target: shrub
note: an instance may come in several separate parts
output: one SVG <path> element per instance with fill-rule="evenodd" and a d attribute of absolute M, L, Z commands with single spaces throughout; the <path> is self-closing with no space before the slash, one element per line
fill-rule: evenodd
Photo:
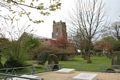
<path fill-rule="evenodd" d="M 9 44 L 8 48 L 7 48 L 3 50 L 4 56 L 5 56 L 7 60 L 6 60 L 4 68 L 5 67 L 20 67 L 25 65 L 25 62 L 28 58 L 28 56 L 26 48 L 22 45 L 21 46 L 21 42 L 19 41 L 13 41 Z"/>
<path fill-rule="evenodd" d="M 58 57 L 54 54 L 50 54 L 48 58 L 48 64 L 59 64 L 59 62 Z"/>
<path fill-rule="evenodd" d="M 48 52 L 44 52 L 44 51 L 40 53 L 39 54 L 37 58 L 38 62 L 38 63 L 44 65 L 48 58 L 49 53 Z"/>
<path fill-rule="evenodd" d="M 7 60 L 5 65 L 3 66 L 8 68 L 17 67 L 23 67 L 23 63 L 22 63 L 18 60 L 16 60 L 11 57 L 12 58 L 10 58 Z"/>
<path fill-rule="evenodd" d="M 0 63 L 0 68 L 4 67 L 3 66 L 1 62 Z"/>
<path fill-rule="evenodd" d="M 34 48 L 37 48 L 35 47 L 39 46 L 39 40 L 32 37 L 34 36 L 30 35 L 29 35 L 25 33 L 16 41 L 11 41 L 9 45 L 8 45 L 6 49 L 3 50 L 4 54 L 4 55 L 7 59 L 5 65 L 5 67 L 17 67 L 26 66 L 26 61 L 31 58 L 33 57 L 31 56 L 30 56 Z"/>

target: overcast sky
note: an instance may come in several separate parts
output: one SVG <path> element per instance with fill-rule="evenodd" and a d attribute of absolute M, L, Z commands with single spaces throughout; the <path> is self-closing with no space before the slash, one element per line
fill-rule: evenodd
<path fill-rule="evenodd" d="M 48 17 L 46 17 L 45 21 L 46 22 L 38 25 L 35 25 L 39 27 L 35 27 L 36 31 L 35 34 L 42 36 L 48 37 L 51 38 L 52 30 L 52 28 L 53 20 L 57 21 L 57 22 L 61 20 L 66 22 L 66 24 L 68 24 L 65 20 L 65 19 L 67 16 L 69 12 L 69 11 L 74 4 L 74 0 L 62 0 L 62 6 L 61 10 L 57 10 L 59 11 L 53 13 Z M 108 17 L 106 17 L 109 21 L 114 22 L 120 20 L 120 16 L 119 18 L 120 14 L 120 0 L 103 0 L 105 3 L 105 13 L 106 11 L 105 15 Z"/>
<path fill-rule="evenodd" d="M 72 7 L 75 3 L 74 1 L 76 0 L 61 0 L 62 4 L 61 10 L 57 10 L 57 11 L 52 13 L 50 16 L 46 17 L 44 17 L 44 21 L 45 21 L 44 23 L 31 25 L 32 27 L 33 29 L 34 27 L 34 34 L 38 34 L 37 35 L 51 38 L 52 36 L 52 28 L 53 20 L 55 20 L 57 22 L 61 20 L 65 22 L 66 22 L 66 23 L 68 27 L 68 24 L 66 20 L 66 18 L 67 18 L 70 11 Z M 104 9 L 106 13 L 105 12 L 106 17 L 108 20 L 109 21 L 112 23 L 112 22 L 119 21 L 120 19 L 119 15 L 120 17 L 120 0 L 103 0 L 105 4 L 105 9 Z M 23 25 L 25 21 L 23 20 L 21 23 L 23 22 Z M 37 17 L 36 13 L 34 16 L 35 17 Z"/>

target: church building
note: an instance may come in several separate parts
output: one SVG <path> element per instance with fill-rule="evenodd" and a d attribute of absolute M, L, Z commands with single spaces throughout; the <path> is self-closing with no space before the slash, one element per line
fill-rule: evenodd
<path fill-rule="evenodd" d="M 59 22 L 57 22 L 53 21 L 53 26 L 52 39 L 56 39 L 60 37 L 65 37 L 67 40 L 67 34 L 66 27 L 66 23 L 61 21 Z"/>

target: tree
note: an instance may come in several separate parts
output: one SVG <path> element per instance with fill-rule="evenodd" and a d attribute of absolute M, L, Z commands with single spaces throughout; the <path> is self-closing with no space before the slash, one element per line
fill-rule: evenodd
<path fill-rule="evenodd" d="M 115 21 L 117 22 L 114 22 L 110 25 L 106 26 L 106 28 L 107 29 L 103 30 L 103 37 L 108 36 L 112 36 L 116 38 L 118 40 L 120 40 L 120 22 L 119 21 Z"/>
<path fill-rule="evenodd" d="M 94 47 L 98 49 L 109 51 L 113 50 L 115 46 L 115 41 L 116 41 L 112 36 L 108 36 L 106 37 L 105 37 L 95 43 Z"/>
<path fill-rule="evenodd" d="M 7 36 L 9 36 L 10 42 L 8 39 L 8 41 L 5 39 L 4 38 L 0 40 L 0 47 L 4 48 L 1 53 L 2 53 L 2 57 L 4 57 L 5 58 L 4 63 L 4 67 L 17 67 L 24 66 L 26 61 L 27 60 L 31 58 L 28 56 L 32 55 L 28 53 L 32 52 L 32 50 L 38 46 L 39 46 L 39 40 L 32 37 L 32 35 L 28 35 L 27 32 L 25 35 L 24 34 L 22 38 L 21 34 L 24 33 L 25 33 L 25 31 L 30 32 L 32 32 L 31 28 L 30 30 L 29 27 L 31 25 L 27 25 L 27 23 L 26 23 L 22 26 L 20 25 L 19 27 L 18 24 L 19 21 L 16 21 L 16 16 L 12 17 L 8 15 L 8 19 L 4 19 L 4 18 L 0 21 L 2 21 L 1 23 L 3 27 L 3 29 L 5 28 L 7 29 L 3 32 L 8 35 Z M 9 41 L 9 46 L 8 44 Z M 3 36 L 5 37 L 7 37 L 5 36 Z"/>
<path fill-rule="evenodd" d="M 16 14 L 21 17 L 24 15 L 26 15 L 30 21 L 34 22 L 35 23 L 39 23 L 43 22 L 41 15 L 45 16 L 46 14 L 48 16 L 51 12 L 52 11 L 56 11 L 54 10 L 60 9 L 61 4 L 60 1 L 61 0 L 51 0 L 47 1 L 46 0 L 46 4 L 44 3 L 45 1 L 37 0 L 2 0 L 0 3 L 0 7 L 2 7 L 12 14 Z M 33 17 L 32 17 L 34 12 L 38 12 L 40 14 L 36 19 Z M 0 16 L 3 17 L 7 19 L 7 18 L 2 15 Z"/>
<path fill-rule="evenodd" d="M 34 59 L 36 55 L 37 49 L 42 45 L 40 40 L 38 38 L 34 38 L 33 35 L 28 33 L 24 32 L 21 36 L 17 41 L 19 41 L 21 45 L 23 45 L 27 51 L 27 52 L 30 57 L 30 59 Z"/>
<path fill-rule="evenodd" d="M 7 47 L 8 49 L 8 44 L 10 44 L 10 41 L 8 39 L 4 38 L 0 38 L 0 68 L 2 68 L 3 67 L 6 60 L 5 61 L 5 57 L 3 53 L 2 53 Z"/>
<path fill-rule="evenodd" d="M 118 53 L 120 52 L 118 52 L 120 49 L 120 41 L 116 40 L 115 38 L 111 36 L 106 36 L 108 37 L 105 37 L 98 41 L 96 43 L 94 46 L 96 49 L 101 49 L 104 53 L 106 55 L 110 58 L 112 58 L 112 62 L 113 66 L 116 62 L 118 62 L 116 57 L 120 56 L 119 55 Z"/>
<path fill-rule="evenodd" d="M 111 36 L 106 36 L 108 37 L 103 37 L 103 38 L 95 43 L 94 47 L 98 49 L 110 51 L 112 50 L 115 51 L 119 51 L 120 49 L 120 42 L 113 37 Z"/>
<path fill-rule="evenodd" d="M 9 44 L 8 46 L 8 42 L 5 41 L 5 39 L 1 39 L 0 42 L 2 42 L 3 45 L 1 46 L 4 46 L 4 50 L 3 48 L 1 52 L 2 54 L 2 58 L 6 59 L 5 60 L 4 63 L 4 67 L 17 67 L 26 66 L 26 61 L 33 58 L 33 55 L 36 55 L 32 53 L 34 53 L 34 49 L 40 46 L 40 44 L 39 40 L 34 38 L 32 35 L 28 35 L 27 33 L 23 33 L 25 34 L 18 39 L 19 40 L 9 41 Z M 3 42 L 2 40 L 4 40 L 4 43 Z"/>
<path fill-rule="evenodd" d="M 65 36 L 61 36 L 57 38 L 56 42 L 56 46 L 59 48 L 67 49 L 66 48 L 68 47 L 68 43 L 69 43 L 66 37 Z"/>
<path fill-rule="evenodd" d="M 100 31 L 104 29 L 103 23 L 104 15 L 104 10 L 103 12 L 104 5 L 102 1 L 98 0 L 77 0 L 76 6 L 75 9 L 73 9 L 72 13 L 74 13 L 70 15 L 71 23 L 73 25 L 72 29 L 72 33 L 73 31 L 79 38 L 77 41 L 80 39 L 81 39 L 88 45 L 83 45 L 85 46 L 84 50 L 85 48 L 85 52 L 87 57 L 87 63 L 91 63 L 90 55 L 90 51 L 92 48 L 92 41 L 97 35 L 98 37 L 100 32 L 102 32 Z M 79 44 L 81 43 L 77 43 Z"/>
<path fill-rule="evenodd" d="M 120 39 L 120 22 L 116 22 L 112 24 L 111 29 L 112 32 L 114 37 L 116 37 L 119 41 Z"/>
<path fill-rule="evenodd" d="M 58 48 L 66 49 L 68 46 L 69 42 L 66 37 L 62 36 L 59 37 L 55 40 L 50 40 L 50 45 Z"/>

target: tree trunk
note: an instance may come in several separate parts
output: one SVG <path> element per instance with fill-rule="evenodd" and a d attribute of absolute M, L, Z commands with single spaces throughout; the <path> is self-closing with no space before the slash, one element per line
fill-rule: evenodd
<path fill-rule="evenodd" d="M 86 55 L 87 59 L 86 57 L 87 63 L 92 63 L 91 58 L 91 54 L 92 44 L 91 39 L 88 39 L 86 46 Z"/>
<path fill-rule="evenodd" d="M 82 58 L 85 60 L 87 60 L 87 55 L 86 57 L 87 53 L 86 55 L 87 52 L 84 50 L 82 50 Z"/>
<path fill-rule="evenodd" d="M 86 57 L 87 63 L 92 63 L 91 58 L 90 50 L 87 51 L 87 56 Z"/>

